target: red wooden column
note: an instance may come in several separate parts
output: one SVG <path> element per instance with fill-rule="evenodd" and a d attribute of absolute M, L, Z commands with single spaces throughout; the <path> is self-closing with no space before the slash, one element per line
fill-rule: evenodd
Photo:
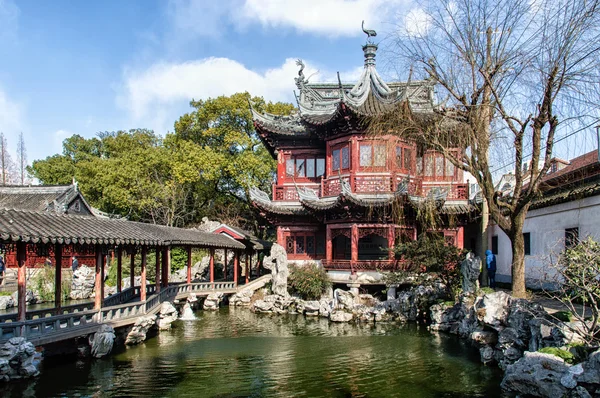
<path fill-rule="evenodd" d="M 212 247 L 209 252 L 210 252 L 210 256 L 209 271 L 210 282 L 213 283 L 214 281 L 214 250 Z"/>
<path fill-rule="evenodd" d="M 464 248 L 464 227 L 459 225 L 457 233 L 456 244 L 457 248 L 462 249 Z"/>
<path fill-rule="evenodd" d="M 95 247 L 95 260 L 96 258 L 95 267 L 95 303 L 94 308 L 99 311 L 102 307 L 103 295 L 103 282 L 104 257 L 102 253 L 102 246 L 98 244 Z"/>
<path fill-rule="evenodd" d="M 227 281 L 227 267 L 228 263 L 227 259 L 228 255 L 228 250 L 226 249 L 224 249 L 224 259 L 223 263 L 224 269 L 224 281 Z"/>
<path fill-rule="evenodd" d="M 192 279 L 191 278 L 192 258 L 192 250 L 191 246 L 187 246 L 187 283 L 190 284 Z"/>
<path fill-rule="evenodd" d="M 356 224 L 352 224 L 351 233 L 351 266 L 352 274 L 356 273 L 355 272 L 354 269 L 354 265 L 358 260 L 358 243 L 359 239 L 358 234 L 358 225 Z"/>
<path fill-rule="evenodd" d="M 239 256 L 239 251 L 237 250 L 235 250 L 234 259 L 234 265 L 233 269 L 234 277 L 234 285 L 237 286 L 238 280 L 238 276 Z"/>
<path fill-rule="evenodd" d="M 147 251 L 147 246 L 142 246 L 141 253 L 141 277 L 140 296 L 140 300 L 145 302 L 146 298 L 146 273 Z"/>
<path fill-rule="evenodd" d="M 394 253 L 395 233 L 395 227 L 393 224 L 388 226 L 388 245 L 389 259 L 392 260 L 394 259 Z"/>
<path fill-rule="evenodd" d="M 59 313 L 61 308 L 62 294 L 62 244 L 55 244 L 54 248 L 55 260 L 55 307 Z"/>
<path fill-rule="evenodd" d="M 155 283 L 156 293 L 159 293 L 161 288 L 161 268 L 160 255 L 161 257 L 160 249 L 156 246 L 155 253 Z"/>
<path fill-rule="evenodd" d="M 283 229 L 281 228 L 283 227 L 278 226 L 277 229 L 277 243 L 283 247 L 285 248 L 286 246 L 285 238 Z"/>
<path fill-rule="evenodd" d="M 26 244 L 22 242 L 17 242 L 17 253 L 18 275 L 18 321 L 26 321 L 26 262 L 27 258 L 26 249 Z"/>
<path fill-rule="evenodd" d="M 122 250 L 121 246 L 118 246 L 116 250 L 117 260 L 117 293 L 120 293 L 122 290 Z"/>
<path fill-rule="evenodd" d="M 326 262 L 328 262 L 332 261 L 332 244 L 331 233 L 331 229 L 329 225 L 326 225 L 326 240 L 325 244 L 326 248 Z"/>
<path fill-rule="evenodd" d="M 134 246 L 131 247 L 130 264 L 130 287 L 133 288 L 135 284 L 135 253 L 136 251 Z"/>
<path fill-rule="evenodd" d="M 161 280 L 163 288 L 168 286 L 169 273 L 170 269 L 170 255 L 171 251 L 170 246 L 168 246 L 163 249 L 162 260 L 162 271 Z"/>

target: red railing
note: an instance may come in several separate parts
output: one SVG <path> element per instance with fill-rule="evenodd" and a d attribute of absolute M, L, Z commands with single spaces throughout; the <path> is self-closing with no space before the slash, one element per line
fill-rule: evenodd
<path fill-rule="evenodd" d="M 273 201 L 298 201 L 299 199 L 296 188 L 295 186 L 285 185 L 287 186 L 278 186 L 275 184 L 273 184 Z M 303 184 L 298 186 L 309 188 L 316 191 L 318 196 L 321 196 L 321 188 L 320 184 Z"/>
<path fill-rule="evenodd" d="M 394 271 L 398 269 L 398 261 L 394 260 L 360 260 L 356 261 L 346 260 L 322 260 L 322 264 L 326 270 L 339 270 L 350 271 L 354 273 L 358 271 Z"/>
<path fill-rule="evenodd" d="M 349 175 L 341 177 L 341 179 L 349 183 L 352 193 L 365 194 L 390 193 L 395 192 L 398 186 L 403 180 L 403 176 L 389 175 Z M 427 195 L 431 189 L 436 188 L 449 189 L 447 200 L 467 200 L 469 197 L 469 185 L 465 183 L 441 183 L 437 185 L 423 185 L 421 178 L 412 178 L 408 188 L 408 194 L 423 196 Z M 336 196 L 341 193 L 341 187 L 340 177 L 335 176 L 322 180 L 321 184 L 301 185 L 315 190 L 320 197 L 327 197 Z M 298 201 L 299 199 L 295 186 L 290 185 L 280 186 L 273 184 L 273 201 Z"/>

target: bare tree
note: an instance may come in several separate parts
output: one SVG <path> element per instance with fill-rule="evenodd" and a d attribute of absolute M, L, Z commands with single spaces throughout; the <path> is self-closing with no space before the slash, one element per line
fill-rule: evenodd
<path fill-rule="evenodd" d="M 439 151 L 456 166 L 473 175 L 480 187 L 492 219 L 508 236 L 512 244 L 512 293 L 519 298 L 525 296 L 524 242 L 522 231 L 526 213 L 538 193 L 541 180 L 548 171 L 558 128 L 563 125 L 573 127 L 573 122 L 594 124 L 597 120 L 599 31 L 599 0 L 442 0 L 421 4 L 419 23 L 406 30 L 406 25 L 393 37 L 392 54 L 407 67 L 414 66 L 438 87 L 438 96 L 442 102 L 433 118 L 418 114 L 405 105 L 391 117 L 373 121 L 372 128 L 386 133 L 391 130 L 420 141 L 426 147 Z M 498 165 L 490 157 L 490 150 L 499 143 L 499 137 L 507 137 L 510 143 L 509 156 L 514 163 L 515 188 L 509 198 L 498 195 L 494 190 L 493 171 Z M 528 157 L 532 166 L 524 170 L 521 166 Z"/>
<path fill-rule="evenodd" d="M 0 132 L 0 163 L 2 178 L 2 185 L 5 186 L 13 182 L 14 176 L 14 165 L 12 159 L 8 150 L 7 140 L 4 133 Z"/>
<path fill-rule="evenodd" d="M 19 135 L 17 146 L 17 161 L 18 171 L 20 179 L 20 184 L 25 185 L 26 174 L 27 160 L 27 153 L 25 145 L 23 133 L 21 132 Z"/>

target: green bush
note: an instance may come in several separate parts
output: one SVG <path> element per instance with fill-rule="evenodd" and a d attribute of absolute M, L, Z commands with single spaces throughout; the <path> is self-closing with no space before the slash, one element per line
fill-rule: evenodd
<path fill-rule="evenodd" d="M 50 301 L 54 301 L 55 295 L 55 267 L 43 267 L 32 277 L 30 283 L 31 287 L 39 296 L 41 300 L 49 302 Z M 71 278 L 65 278 L 63 274 L 61 284 L 62 301 L 68 300 L 71 292 Z"/>
<path fill-rule="evenodd" d="M 539 349 L 538 352 L 553 355 L 563 359 L 567 363 L 571 364 L 573 363 L 575 358 L 573 354 L 571 352 L 555 347 L 546 347 Z"/>
<path fill-rule="evenodd" d="M 436 233 L 422 233 L 416 241 L 411 241 L 399 244 L 394 249 L 396 256 L 404 260 L 405 267 L 404 272 L 420 273 L 425 272 L 437 273 L 447 288 L 447 293 L 451 299 L 455 299 L 460 292 L 460 262 L 464 259 L 466 252 L 452 245 L 447 244 L 443 236 Z"/>
<path fill-rule="evenodd" d="M 297 295 L 305 300 L 318 300 L 327 289 L 331 287 L 331 283 L 325 270 L 313 263 L 312 263 L 301 266 L 290 265 L 290 274 L 288 280 L 288 293 Z"/>

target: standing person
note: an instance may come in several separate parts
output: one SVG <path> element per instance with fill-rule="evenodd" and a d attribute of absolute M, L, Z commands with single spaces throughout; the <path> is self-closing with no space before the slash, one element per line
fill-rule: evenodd
<path fill-rule="evenodd" d="M 78 262 L 77 258 L 74 255 L 72 258 L 72 271 L 75 272 L 77 270 L 79 265 Z"/>
<path fill-rule="evenodd" d="M 5 264 L 4 259 L 1 255 L 0 257 L 0 284 L 1 286 L 4 282 L 5 268 Z"/>
<path fill-rule="evenodd" d="M 486 250 L 485 255 L 486 253 L 486 265 L 489 281 L 489 285 L 491 288 L 495 288 L 495 284 L 496 262 L 496 257 L 492 252 L 491 250 Z"/>
<path fill-rule="evenodd" d="M 51 259 L 48 257 L 45 259 L 44 266 L 49 267 L 52 265 Z"/>

